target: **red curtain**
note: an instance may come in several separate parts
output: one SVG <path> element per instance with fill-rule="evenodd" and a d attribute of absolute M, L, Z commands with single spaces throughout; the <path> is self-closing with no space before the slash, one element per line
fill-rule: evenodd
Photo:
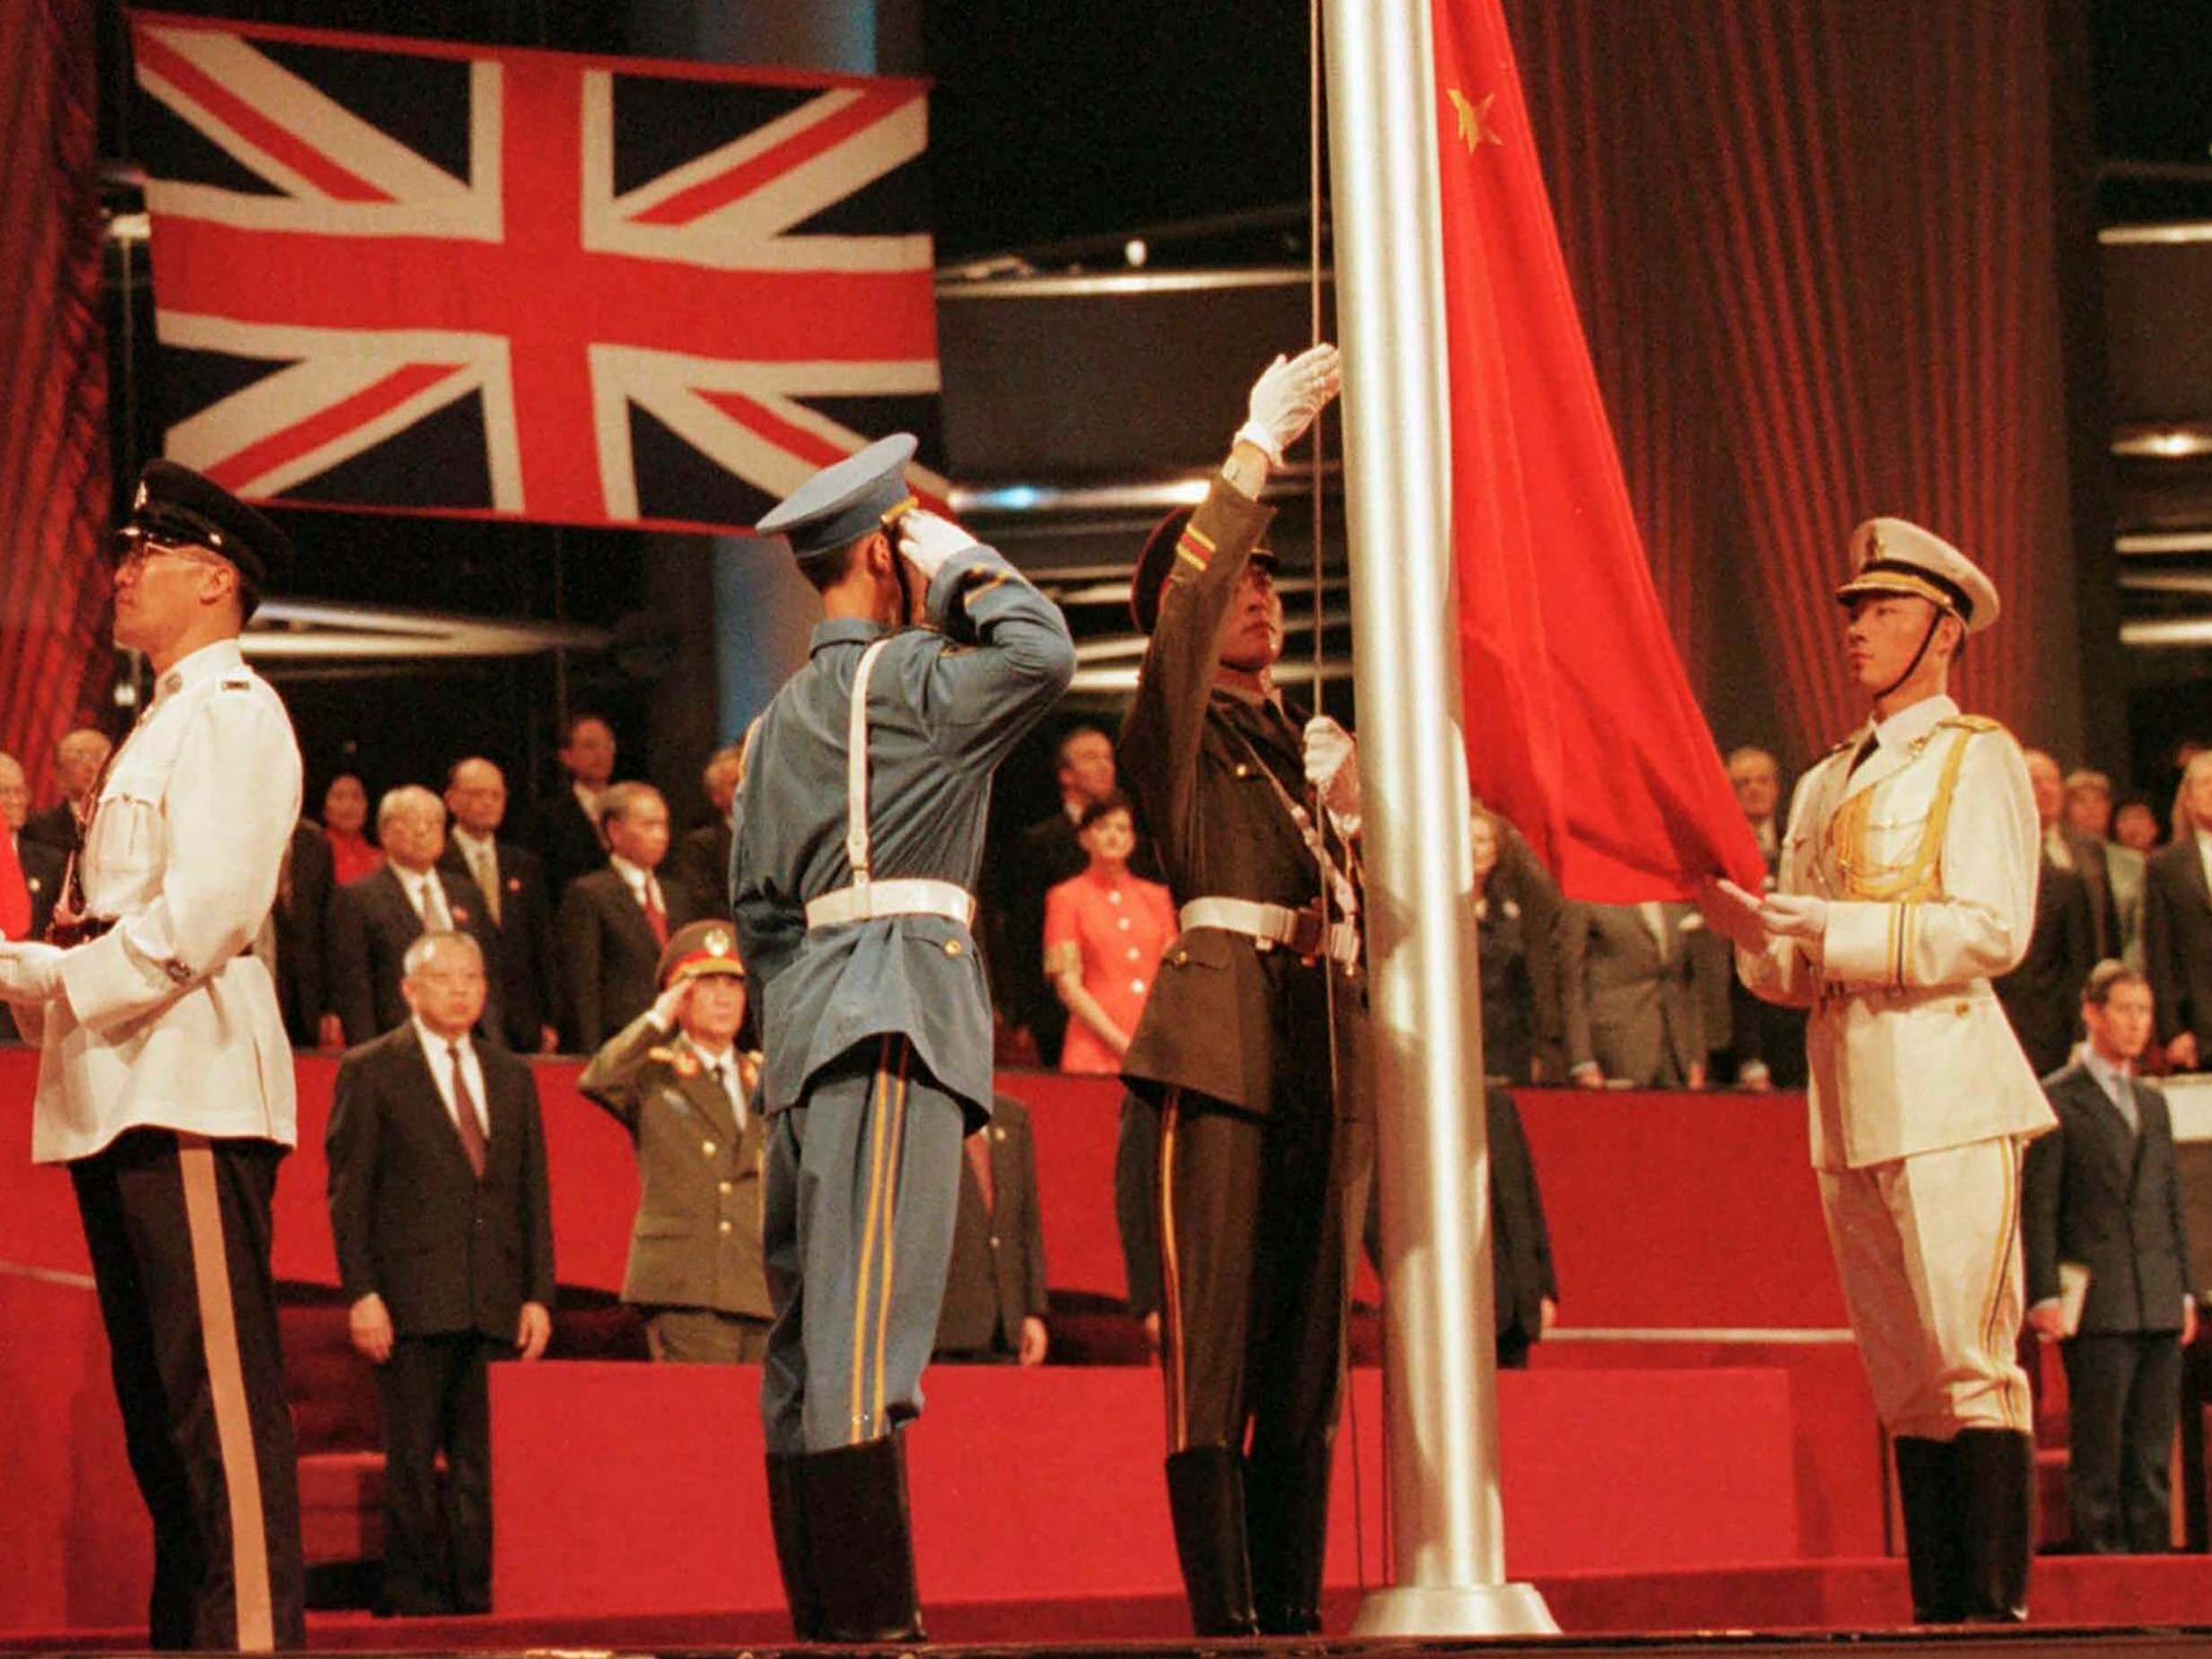
<path fill-rule="evenodd" d="M 25 764 L 35 800 L 48 796 L 52 746 L 67 728 L 88 721 L 105 703 L 114 662 L 105 639 L 107 589 L 100 551 L 109 505 L 104 333 L 100 309 L 102 224 L 97 199 L 94 31 L 95 8 L 78 0 L 10 0 L 0 7 L 0 264 L 11 284 L 0 320 L 0 747 Z"/>
<path fill-rule="evenodd" d="M 1761 0 L 1512 0 L 1508 11 L 1565 247 L 1666 612 L 1711 709 L 1721 741 L 1770 732 L 1800 766 L 1845 735 L 1865 712 L 1840 664 L 1840 615 L 1826 598 L 1843 572 L 1848 530 L 1862 517 L 1897 512 L 1954 539 L 1990 572 L 2005 607 L 1997 630 L 1976 638 L 1954 684 L 1962 702 L 2065 754 L 2080 741 L 2078 652 L 2071 644 L 2071 546 L 2053 208 L 2050 52 L 2044 8 L 1995 0 L 1813 0 L 1785 6 Z"/>

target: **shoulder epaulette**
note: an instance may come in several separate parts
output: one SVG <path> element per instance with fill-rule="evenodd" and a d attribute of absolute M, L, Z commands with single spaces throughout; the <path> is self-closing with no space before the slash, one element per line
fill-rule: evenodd
<path fill-rule="evenodd" d="M 221 690 L 250 690 L 252 684 L 251 677 L 244 674 L 237 674 L 224 677 L 219 683 Z"/>
<path fill-rule="evenodd" d="M 2006 731 L 2006 728 L 1996 720 L 1984 716 L 1962 713 L 1944 720 L 1939 723 L 1940 727 L 1963 729 L 1977 733 Z"/>

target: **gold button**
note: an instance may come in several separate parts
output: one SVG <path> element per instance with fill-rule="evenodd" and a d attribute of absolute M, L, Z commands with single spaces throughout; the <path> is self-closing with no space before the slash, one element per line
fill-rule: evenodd
<path fill-rule="evenodd" d="M 947 956 L 957 957 L 963 954 L 963 947 L 958 939 L 949 939 L 944 942 L 943 948 Z"/>
<path fill-rule="evenodd" d="M 710 1157 L 713 1156 L 717 1150 L 717 1144 L 712 1140 L 706 1140 L 702 1143 L 701 1149 L 704 1155 Z"/>
<path fill-rule="evenodd" d="M 718 1191 L 724 1195 L 730 1194 L 734 1189 L 734 1183 L 728 1180 L 723 1180 L 719 1183 Z"/>
<path fill-rule="evenodd" d="M 1131 982 L 1131 988 L 1133 994 L 1143 994 L 1147 989 L 1147 982 L 1140 978 Z"/>
<path fill-rule="evenodd" d="M 1245 763 L 1237 763 L 1234 768 L 1234 775 L 1240 780 L 1248 777 L 1250 773 L 1249 765 Z"/>
<path fill-rule="evenodd" d="M 725 1234 L 731 1232 L 734 1226 L 731 1221 L 725 1219 L 719 1224 L 719 1230 Z"/>
<path fill-rule="evenodd" d="M 1177 966 L 1188 965 L 1188 954 L 1186 950 L 1179 948 L 1173 953 L 1172 960 Z"/>

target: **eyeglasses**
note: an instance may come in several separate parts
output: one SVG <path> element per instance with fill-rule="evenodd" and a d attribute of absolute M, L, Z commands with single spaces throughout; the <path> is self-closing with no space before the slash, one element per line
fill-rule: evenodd
<path fill-rule="evenodd" d="M 128 528 L 118 533 L 115 544 L 115 570 L 118 575 L 126 571 L 137 572 L 153 556 L 164 554 L 197 563 L 219 566 L 228 563 L 215 554 L 195 544 L 166 541 L 139 529 Z"/>

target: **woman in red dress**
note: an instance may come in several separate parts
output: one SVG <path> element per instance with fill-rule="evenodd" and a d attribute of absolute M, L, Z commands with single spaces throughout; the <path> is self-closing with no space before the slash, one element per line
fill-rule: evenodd
<path fill-rule="evenodd" d="M 1113 792 L 1089 804 L 1080 819 L 1079 841 L 1090 858 L 1086 870 L 1050 889 L 1046 895 L 1045 938 L 1045 970 L 1071 1015 L 1060 1068 L 1067 1072 L 1116 1074 L 1157 973 L 1160 956 L 1178 932 L 1175 910 L 1167 886 L 1132 876 L 1127 864 L 1135 844 L 1133 816 L 1126 797 Z"/>
<path fill-rule="evenodd" d="M 372 873 L 383 865 L 386 855 L 366 837 L 365 827 L 368 812 L 368 796 L 361 779 L 350 773 L 340 773 L 330 781 L 323 805 L 323 829 L 332 852 L 335 880 L 343 886 Z"/>

